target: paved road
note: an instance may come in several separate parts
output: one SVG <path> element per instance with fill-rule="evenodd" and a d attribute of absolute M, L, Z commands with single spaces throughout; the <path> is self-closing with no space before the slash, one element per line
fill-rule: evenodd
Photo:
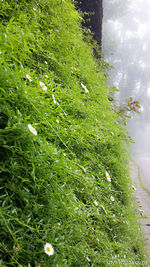
<path fill-rule="evenodd" d="M 131 164 L 131 173 L 134 185 L 135 185 L 136 189 L 136 199 L 140 213 L 141 217 L 139 220 L 139 221 L 142 225 L 145 235 L 146 242 L 146 246 L 147 250 L 149 253 L 150 255 L 150 157 L 142 156 L 144 157 L 140 157 L 136 158 L 136 164 Z"/>
<path fill-rule="evenodd" d="M 138 157 L 136 160 L 140 169 L 141 173 L 141 178 L 143 182 L 143 184 L 148 188 L 146 189 L 150 191 L 150 157 L 142 156 L 144 157 Z"/>

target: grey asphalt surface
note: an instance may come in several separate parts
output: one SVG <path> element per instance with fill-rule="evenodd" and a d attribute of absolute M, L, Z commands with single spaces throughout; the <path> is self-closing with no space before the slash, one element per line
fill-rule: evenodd
<path fill-rule="evenodd" d="M 144 231 L 145 237 L 145 246 L 150 256 L 150 157 L 144 156 L 142 157 L 138 157 L 131 165 L 131 174 L 133 181 L 133 183 L 136 189 L 135 194 L 136 200 L 140 214 L 140 218 L 139 221 L 141 224 Z"/>
<path fill-rule="evenodd" d="M 141 172 L 141 176 L 142 176 L 141 178 L 143 182 L 147 188 L 147 190 L 149 190 L 150 192 L 150 157 L 144 156 L 142 157 L 138 157 L 136 160 Z"/>

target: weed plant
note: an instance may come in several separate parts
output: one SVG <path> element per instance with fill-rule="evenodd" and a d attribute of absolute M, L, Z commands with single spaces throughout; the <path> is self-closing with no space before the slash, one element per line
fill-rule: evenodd
<path fill-rule="evenodd" d="M 0 266 L 28 266 L 57 267 L 70 266 L 74 267 L 99 266 L 110 266 L 110 260 L 119 260 L 119 266 L 124 266 L 124 260 L 140 261 L 144 259 L 142 236 L 135 218 L 136 213 L 132 204 L 131 187 L 128 165 L 129 158 L 128 151 L 129 140 L 126 128 L 120 122 L 120 118 L 107 96 L 109 91 L 105 71 L 103 64 L 94 58 L 92 45 L 85 41 L 81 24 L 81 17 L 70 0 L 0 0 L 0 7 L 0 102 L 0 216 L 0 249 L 1 255 Z M 54 249 L 53 255 L 49 256 L 43 251 L 45 243 L 50 243 Z"/>

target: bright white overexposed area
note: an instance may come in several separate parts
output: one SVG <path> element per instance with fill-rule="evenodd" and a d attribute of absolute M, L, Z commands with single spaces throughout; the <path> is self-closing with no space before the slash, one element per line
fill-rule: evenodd
<path fill-rule="evenodd" d="M 136 154 L 145 154 L 150 156 L 150 0 L 104 0 L 103 3 L 104 12 L 103 27 L 103 52 L 105 56 L 105 60 L 115 68 L 109 71 L 110 77 L 109 82 L 111 86 L 115 86 L 120 90 L 116 94 L 116 98 L 119 99 L 120 105 L 124 103 L 131 96 L 134 100 L 138 100 L 142 106 L 141 115 L 132 115 L 132 118 L 129 122 L 129 133 L 134 141 L 133 150 Z"/>

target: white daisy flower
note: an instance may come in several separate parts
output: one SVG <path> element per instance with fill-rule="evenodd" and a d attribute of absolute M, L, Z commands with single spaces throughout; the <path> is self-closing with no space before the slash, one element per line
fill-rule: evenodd
<path fill-rule="evenodd" d="M 30 75 L 27 74 L 26 77 L 31 83 L 32 81 L 32 80 L 30 76 Z"/>
<path fill-rule="evenodd" d="M 32 134 L 37 135 L 37 131 L 33 128 L 31 124 L 28 124 L 28 127 L 31 133 L 34 133 Z"/>
<path fill-rule="evenodd" d="M 44 246 L 44 249 L 45 253 L 49 255 L 50 256 L 54 254 L 54 250 L 51 244 L 50 243 L 46 243 Z"/>
<path fill-rule="evenodd" d="M 47 88 L 44 83 L 40 81 L 39 83 L 42 89 L 45 91 L 47 90 Z"/>
<path fill-rule="evenodd" d="M 84 89 L 86 93 L 90 93 L 89 92 L 85 85 L 81 83 L 82 88 Z"/>
<path fill-rule="evenodd" d="M 111 182 L 111 179 L 109 174 L 106 170 L 106 177 L 109 182 Z"/>
<path fill-rule="evenodd" d="M 110 199 L 113 203 L 115 200 L 116 199 L 112 196 L 111 195 Z"/>
<path fill-rule="evenodd" d="M 95 200 L 94 202 L 95 206 L 98 206 L 98 202 Z"/>

